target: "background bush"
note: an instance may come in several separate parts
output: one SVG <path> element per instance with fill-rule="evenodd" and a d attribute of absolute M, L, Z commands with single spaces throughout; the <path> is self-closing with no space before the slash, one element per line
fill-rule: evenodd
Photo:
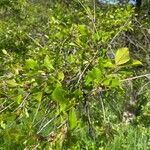
<path fill-rule="evenodd" d="M 0 12 L 1 14 L 0 25 L 0 99 L 1 103 L 0 108 L 0 143 L 1 149 L 76 149 L 100 149 L 98 150 L 107 149 L 132 149 L 145 150 L 150 148 L 149 134 L 149 102 L 150 95 L 149 86 L 149 53 L 150 47 L 149 42 L 150 36 L 149 32 L 148 8 L 144 7 L 140 12 L 135 11 L 135 7 L 128 5 L 120 5 L 114 6 L 84 1 L 75 0 L 71 2 L 67 1 L 22 1 L 18 0 L 14 1 L 6 0 L 0 1 Z"/>

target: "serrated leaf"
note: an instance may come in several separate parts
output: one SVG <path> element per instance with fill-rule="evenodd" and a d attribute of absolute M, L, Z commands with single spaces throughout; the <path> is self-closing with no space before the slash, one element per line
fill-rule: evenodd
<path fill-rule="evenodd" d="M 77 126 L 77 118 L 76 113 L 74 107 L 72 107 L 69 112 L 69 118 L 70 128 L 73 129 Z"/>
<path fill-rule="evenodd" d="M 56 87 L 53 92 L 52 95 L 52 99 L 62 104 L 65 103 L 66 103 L 65 94 L 65 90 L 61 87 Z"/>
<path fill-rule="evenodd" d="M 115 64 L 117 65 L 121 65 L 127 63 L 130 59 L 129 52 L 128 48 L 121 48 L 117 50 L 115 57 Z"/>
<path fill-rule="evenodd" d="M 52 62 L 49 56 L 47 54 L 44 59 L 44 66 L 49 70 L 53 69 L 54 71 L 54 68 L 52 64 Z"/>

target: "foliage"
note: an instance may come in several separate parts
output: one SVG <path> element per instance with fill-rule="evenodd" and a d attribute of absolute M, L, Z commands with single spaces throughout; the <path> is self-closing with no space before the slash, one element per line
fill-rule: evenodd
<path fill-rule="evenodd" d="M 140 82 L 135 82 L 129 77 L 135 74 L 136 69 L 145 65 L 133 55 L 132 46 L 125 44 L 120 36 L 121 43 L 116 39 L 120 33 L 125 34 L 125 33 L 134 31 L 133 17 L 134 9 L 130 6 L 104 6 L 94 5 L 94 12 L 92 2 L 75 0 L 71 2 L 47 1 L 44 4 L 43 1 L 23 1 L 19 0 L 13 1 L 5 0 L 0 3 L 2 17 L 0 21 L 0 101 L 0 138 L 0 145 L 1 149 L 61 149 L 94 149 L 105 150 L 114 149 L 145 149 L 149 149 L 149 116 L 149 91 L 142 78 Z M 128 102 L 134 102 L 130 93 L 141 84 L 142 85 L 137 96 L 140 96 L 139 101 L 135 103 L 136 106 L 132 105 L 132 109 L 135 110 L 135 117 L 130 123 L 126 124 L 126 120 L 124 115 L 128 110 Z M 144 77 L 149 79 L 149 75 Z"/>

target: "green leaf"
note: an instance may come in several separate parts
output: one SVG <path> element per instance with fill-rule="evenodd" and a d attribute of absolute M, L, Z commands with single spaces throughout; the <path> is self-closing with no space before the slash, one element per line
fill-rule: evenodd
<path fill-rule="evenodd" d="M 120 86 L 120 83 L 118 78 L 115 78 L 112 77 L 108 78 L 103 81 L 103 85 L 108 86 L 114 88 Z"/>
<path fill-rule="evenodd" d="M 66 103 L 65 94 L 65 90 L 61 87 L 56 87 L 53 92 L 52 95 L 52 99 L 62 104 L 65 103 Z"/>
<path fill-rule="evenodd" d="M 64 77 L 64 73 L 62 71 L 58 73 L 58 80 L 63 81 Z"/>
<path fill-rule="evenodd" d="M 83 96 L 83 93 L 81 89 L 77 89 L 73 92 L 75 97 L 78 98 Z"/>
<path fill-rule="evenodd" d="M 102 65 L 106 68 L 113 68 L 113 66 L 114 66 L 110 60 L 105 60 L 105 63 Z"/>
<path fill-rule="evenodd" d="M 29 114 L 27 108 L 25 108 L 24 111 L 25 116 L 28 118 L 29 118 Z"/>
<path fill-rule="evenodd" d="M 34 97 L 36 100 L 40 102 L 42 99 L 43 92 L 37 92 L 35 96 Z"/>
<path fill-rule="evenodd" d="M 47 54 L 44 59 L 44 66 L 49 70 L 53 69 L 54 71 L 54 68 L 52 64 L 52 62 L 49 56 Z"/>
<path fill-rule="evenodd" d="M 23 97 L 22 94 L 18 94 L 20 95 L 16 96 L 16 98 L 15 98 L 17 103 L 20 104 L 22 100 Z"/>
<path fill-rule="evenodd" d="M 6 83 L 8 86 L 9 87 L 17 87 L 18 85 L 18 83 L 16 83 L 15 79 L 11 79 L 13 80 L 7 80 Z"/>
<path fill-rule="evenodd" d="M 132 63 L 133 66 L 136 66 L 143 65 L 142 62 L 141 62 L 138 60 L 133 60 Z"/>
<path fill-rule="evenodd" d="M 91 83 L 92 82 L 97 82 L 101 80 L 101 78 L 102 74 L 100 69 L 95 67 L 96 68 L 94 68 L 90 71 L 88 72 L 86 77 L 85 84 L 87 85 Z"/>
<path fill-rule="evenodd" d="M 129 52 L 128 48 L 121 48 L 117 50 L 115 57 L 115 64 L 117 65 L 121 65 L 127 63 L 130 59 Z"/>
<path fill-rule="evenodd" d="M 74 107 L 72 107 L 69 112 L 69 118 L 70 128 L 73 129 L 77 126 L 77 118 L 76 113 Z"/>
<path fill-rule="evenodd" d="M 86 30 L 86 26 L 84 25 L 78 25 L 80 33 L 82 34 L 80 35 L 86 35 L 87 34 Z"/>
<path fill-rule="evenodd" d="M 32 59 L 30 59 L 30 58 L 26 60 L 26 65 L 27 69 L 33 69 L 34 70 L 38 68 L 38 66 L 37 62 Z"/>
<path fill-rule="evenodd" d="M 76 56 L 74 54 L 70 54 L 68 57 L 68 62 L 71 64 L 76 63 L 77 59 L 76 61 Z"/>
<path fill-rule="evenodd" d="M 4 130 L 6 128 L 6 124 L 2 121 L 1 121 L 0 125 Z"/>
<path fill-rule="evenodd" d="M 4 49 L 2 50 L 3 54 L 7 55 L 8 54 L 6 50 Z"/>

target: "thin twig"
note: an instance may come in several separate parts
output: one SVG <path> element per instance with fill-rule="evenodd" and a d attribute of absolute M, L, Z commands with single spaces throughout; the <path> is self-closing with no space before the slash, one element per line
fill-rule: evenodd
<path fill-rule="evenodd" d="M 100 101 L 102 109 L 104 122 L 106 122 L 106 116 L 104 104 L 101 94 L 101 91 L 99 95 L 100 97 Z"/>
<path fill-rule="evenodd" d="M 68 122 L 68 119 L 66 119 L 56 128 L 59 129 L 63 126 Z"/>
<path fill-rule="evenodd" d="M 97 54 L 98 54 L 98 50 L 97 50 L 90 62 L 86 65 L 84 69 L 81 73 L 77 82 L 77 86 L 79 84 L 84 74 L 90 65 L 94 60 Z"/>
<path fill-rule="evenodd" d="M 85 113 L 87 120 L 88 127 L 88 131 L 90 135 L 94 140 L 95 136 L 94 138 L 94 132 L 91 119 L 90 114 L 90 110 L 89 106 L 90 108 L 89 102 L 85 93 L 85 98 L 84 105 Z"/>
<path fill-rule="evenodd" d="M 12 102 L 12 103 L 5 107 L 4 109 L 0 110 L 0 114 L 1 113 L 8 108 L 16 102 Z"/>
<path fill-rule="evenodd" d="M 19 109 L 21 109 L 24 105 L 30 94 L 31 93 L 26 93 L 26 95 L 23 100 L 21 104 L 12 112 L 14 112 Z"/>
<path fill-rule="evenodd" d="M 43 48 L 43 47 L 40 43 L 30 36 L 31 35 L 26 34 L 28 38 L 30 38 L 35 44 L 41 48 Z"/>
<path fill-rule="evenodd" d="M 107 52 L 109 48 L 111 48 L 111 45 L 117 37 L 122 31 L 123 30 L 119 30 L 114 36 L 109 43 L 106 49 Z M 129 21 L 129 19 L 128 19 L 123 26 L 125 27 Z M 113 53 L 112 48 L 111 51 L 113 55 L 114 56 L 115 56 L 114 51 Z"/>
<path fill-rule="evenodd" d="M 58 117 L 61 115 L 59 113 L 58 115 L 54 117 L 45 124 L 44 124 L 42 128 L 41 126 L 41 129 L 36 133 L 38 134 L 49 124 Z"/>
<path fill-rule="evenodd" d="M 35 114 L 33 118 L 32 124 L 33 124 L 39 111 L 41 104 L 40 102 L 38 105 L 38 109 L 37 107 Z"/>
<path fill-rule="evenodd" d="M 124 82 L 133 80 L 145 77 L 149 79 L 150 79 L 150 74 L 147 74 L 143 75 L 132 77 L 125 79 L 121 80 L 121 82 Z"/>
<path fill-rule="evenodd" d="M 138 95 L 142 94 L 144 89 L 145 89 L 146 86 L 150 84 L 150 81 L 148 82 L 142 86 L 138 93 L 136 94 Z"/>

